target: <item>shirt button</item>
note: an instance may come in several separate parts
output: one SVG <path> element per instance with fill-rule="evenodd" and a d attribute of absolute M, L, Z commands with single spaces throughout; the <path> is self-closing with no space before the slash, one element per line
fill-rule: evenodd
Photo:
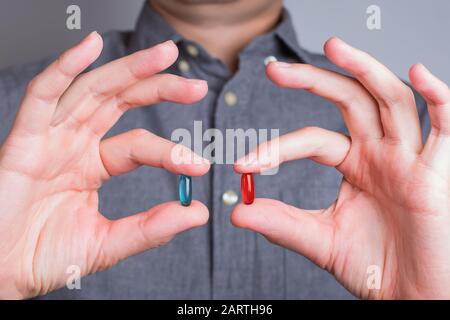
<path fill-rule="evenodd" d="M 180 60 L 178 63 L 178 67 L 181 72 L 186 73 L 190 70 L 190 66 L 188 62 L 185 60 Z"/>
<path fill-rule="evenodd" d="M 224 204 L 230 206 L 236 204 L 238 201 L 238 195 L 233 190 L 229 190 L 225 192 L 224 192 L 222 196 L 222 200 Z"/>
<path fill-rule="evenodd" d="M 225 103 L 230 107 L 232 107 L 236 106 L 237 102 L 237 98 L 236 94 L 230 91 L 229 91 L 225 93 L 224 96 Z"/>
<path fill-rule="evenodd" d="M 273 56 L 269 56 L 265 58 L 264 61 L 264 65 L 266 66 L 271 62 L 276 62 L 277 60 L 277 58 Z"/>
<path fill-rule="evenodd" d="M 198 48 L 193 45 L 190 44 L 186 46 L 186 49 L 189 54 L 193 57 L 197 57 L 199 55 L 199 51 Z"/>

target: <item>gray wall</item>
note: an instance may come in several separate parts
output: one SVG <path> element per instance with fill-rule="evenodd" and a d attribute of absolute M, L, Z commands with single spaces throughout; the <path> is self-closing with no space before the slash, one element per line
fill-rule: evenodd
<path fill-rule="evenodd" d="M 407 71 L 410 65 L 417 62 L 422 62 L 445 81 L 450 84 L 450 0 L 445 0 L 286 0 L 286 5 L 292 12 L 301 42 L 307 49 L 321 53 L 323 42 L 332 35 L 339 36 L 356 46 L 369 52 L 378 58 L 403 78 L 407 78 Z M 76 42 L 91 30 L 105 31 L 112 29 L 131 29 L 144 0 L 0 0 L 0 67 L 36 60 L 54 51 L 60 51 Z M 69 4 L 78 4 L 82 10 L 82 31 L 68 31 L 65 25 L 66 9 Z M 371 3 L 381 7 L 382 29 L 378 31 L 369 31 L 366 27 L 366 9 Z"/>

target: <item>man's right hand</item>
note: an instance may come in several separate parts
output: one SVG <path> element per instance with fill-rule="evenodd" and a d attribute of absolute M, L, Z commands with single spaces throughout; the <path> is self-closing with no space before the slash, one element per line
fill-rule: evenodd
<path fill-rule="evenodd" d="M 130 131 L 105 140 L 101 139 L 129 108 L 167 101 L 190 104 L 206 96 L 207 88 L 205 81 L 184 79 L 170 74 L 156 74 L 168 67 L 177 59 L 177 47 L 170 41 L 117 60 L 80 76 L 78 75 L 97 59 L 102 49 L 102 39 L 97 33 L 93 33 L 78 45 L 68 51 L 30 82 L 11 132 L 0 150 L 0 298 L 25 298 L 44 294 L 63 286 L 67 278 L 66 269 L 73 264 L 79 266 L 83 276 L 112 266 L 122 259 L 165 243 L 178 233 L 206 223 L 208 219 L 208 209 L 196 200 L 187 208 L 176 202 L 163 203 L 145 212 L 115 221 L 107 220 L 98 210 L 98 190 L 102 182 L 113 176 L 123 174 L 143 165 L 165 168 L 173 173 L 200 176 L 209 171 L 209 163 L 187 150 L 183 150 L 184 161 L 174 160 L 174 143 L 140 129 Z"/>

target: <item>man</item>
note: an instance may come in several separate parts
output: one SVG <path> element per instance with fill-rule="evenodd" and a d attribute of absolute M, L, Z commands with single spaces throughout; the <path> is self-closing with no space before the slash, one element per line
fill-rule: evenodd
<path fill-rule="evenodd" d="M 449 232 L 450 220 L 449 169 L 450 95 L 448 86 L 434 77 L 421 64 L 411 68 L 410 81 L 428 103 L 432 133 L 423 147 L 417 106 L 425 133 L 427 112 L 417 94 L 417 104 L 411 90 L 375 59 L 335 38 L 325 44 L 326 57 L 312 54 L 299 47 L 289 16 L 282 8 L 282 1 L 210 1 L 154 0 L 145 6 L 134 33 L 111 33 L 102 40 L 95 32 L 43 70 L 50 61 L 3 71 L 0 84 L 3 144 L 0 153 L 0 297 L 19 298 L 43 295 L 64 286 L 74 269 L 85 275 L 110 269 L 82 279 L 81 290 L 62 289 L 46 297 L 55 298 L 346 298 L 352 296 L 327 273 L 308 260 L 331 272 L 352 294 L 365 298 L 430 298 L 449 297 Z M 275 176 L 256 176 L 257 198 L 252 205 L 236 205 L 240 175 L 227 165 L 213 165 L 183 148 L 184 157 L 196 161 L 176 161 L 170 136 L 178 127 L 192 130 L 196 119 L 206 128 L 279 128 L 282 134 L 295 131 L 274 141 L 279 144 L 280 158 L 264 151 L 274 142 L 262 144 L 253 157 L 240 159 L 233 168 L 238 172 L 261 172 L 265 164 L 309 158 L 338 170 L 303 161 L 283 165 Z M 177 204 L 176 174 L 194 175 L 194 201 L 188 208 Z M 77 76 L 96 60 L 90 72 Z M 270 244 L 264 237 L 293 251 Z M 330 208 L 313 211 L 298 209 L 290 205 L 311 209 Z M 117 265 L 121 259 L 141 253 Z M 126 216 L 128 211 L 143 213 Z M 17 119 L 12 120 L 19 105 Z"/>

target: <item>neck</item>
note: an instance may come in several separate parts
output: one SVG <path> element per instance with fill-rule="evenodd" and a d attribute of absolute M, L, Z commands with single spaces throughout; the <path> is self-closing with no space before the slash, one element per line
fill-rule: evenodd
<path fill-rule="evenodd" d="M 275 27 L 279 21 L 282 9 L 282 1 L 270 1 L 267 6 L 259 9 L 259 11 L 246 12 L 244 9 L 232 4 L 223 5 L 217 4 L 207 6 L 205 5 L 199 10 L 198 6 L 188 5 L 184 8 L 161 5 L 158 1 L 149 0 L 153 8 L 180 34 L 185 38 L 198 43 L 204 47 L 212 56 L 221 60 L 233 72 L 237 71 L 238 63 L 238 55 L 254 38 L 269 31 Z M 184 6 L 179 3 L 178 6 Z"/>

